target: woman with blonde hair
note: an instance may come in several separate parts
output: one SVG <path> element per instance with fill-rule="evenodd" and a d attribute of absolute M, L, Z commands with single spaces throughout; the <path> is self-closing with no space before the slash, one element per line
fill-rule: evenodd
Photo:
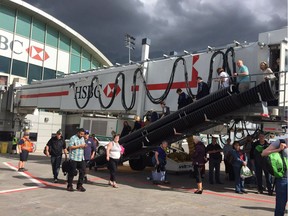
<path fill-rule="evenodd" d="M 264 81 L 269 80 L 275 80 L 276 78 L 276 77 L 273 72 L 268 66 L 267 62 L 263 61 L 260 64 L 260 69 L 264 74 Z"/>

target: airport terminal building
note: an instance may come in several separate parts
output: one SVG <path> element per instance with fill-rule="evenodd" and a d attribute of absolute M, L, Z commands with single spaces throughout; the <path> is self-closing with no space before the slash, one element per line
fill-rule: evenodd
<path fill-rule="evenodd" d="M 0 90 L 1 94 L 12 84 L 16 82 L 24 84 L 29 84 L 34 80 L 41 80 L 54 79 L 70 73 L 75 73 L 112 65 L 110 61 L 93 45 L 78 33 L 60 21 L 50 15 L 31 5 L 20 0 L 0 0 Z M 51 137 L 51 134 L 61 128 L 62 118 L 59 114 L 38 110 L 32 115 L 27 115 L 27 122 L 24 124 L 30 124 L 31 130 L 37 136 Z M 8 106 L 4 98 L 1 95 L 0 129 L 0 142 L 6 137 L 8 132 L 20 130 L 14 127 L 17 119 L 12 113 L 7 112 Z M 23 127 L 23 122 L 18 124 Z"/>

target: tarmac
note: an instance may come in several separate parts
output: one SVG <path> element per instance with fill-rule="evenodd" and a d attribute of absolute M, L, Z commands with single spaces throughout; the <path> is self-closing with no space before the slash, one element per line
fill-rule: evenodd
<path fill-rule="evenodd" d="M 196 187 L 196 181 L 187 173 L 168 173 L 168 179 L 171 184 L 154 184 L 147 178 L 151 176 L 152 168 L 147 168 L 142 171 L 134 171 L 130 169 L 129 165 L 125 162 L 123 166 L 118 166 L 117 181 L 119 188 L 114 188 L 108 185 L 109 173 L 105 167 L 97 170 L 91 170 L 88 176 L 88 183 L 83 185 L 88 190 L 85 192 L 70 192 L 66 191 L 66 176 L 60 171 L 59 178 L 60 180 L 58 184 L 53 183 L 50 159 L 39 152 L 30 154 L 28 161 L 25 166 L 29 170 L 25 172 L 17 172 L 17 166 L 20 155 L 4 154 L 0 154 L 0 196 L 1 216 L 53 216 L 74 216 L 83 215 L 112 216 L 116 215 L 131 216 L 174 216 L 191 215 L 204 216 L 208 215 L 219 216 L 247 216 L 253 215 L 270 216 L 274 214 L 275 199 L 275 195 L 269 196 L 264 191 L 264 194 L 256 194 L 256 188 L 248 189 L 248 194 L 236 194 L 234 191 L 234 183 L 225 180 L 224 169 L 224 164 L 221 165 L 221 178 L 224 184 L 216 184 L 210 185 L 208 182 L 208 172 L 206 163 L 206 174 L 203 184 L 204 190 L 202 195 L 194 194 Z M 78 178 L 76 175 L 74 189 Z"/>

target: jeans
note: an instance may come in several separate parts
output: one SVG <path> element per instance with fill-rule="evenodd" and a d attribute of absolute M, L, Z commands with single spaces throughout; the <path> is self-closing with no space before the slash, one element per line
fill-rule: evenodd
<path fill-rule="evenodd" d="M 70 162 L 71 168 L 68 174 L 68 187 L 72 186 L 73 184 L 73 179 L 76 173 L 76 169 L 78 169 L 79 173 L 78 181 L 77 186 L 82 186 L 83 182 L 84 175 L 85 173 L 85 169 L 86 165 L 84 160 L 80 161 L 75 161 L 71 160 Z"/>
<path fill-rule="evenodd" d="M 262 175 L 263 171 L 264 171 L 264 173 L 266 181 L 266 187 L 268 188 L 268 192 L 271 192 L 272 190 L 272 176 L 266 171 L 263 170 L 261 165 L 260 165 L 256 163 L 255 164 L 255 169 L 257 170 L 255 170 L 257 182 L 257 188 L 259 191 L 263 191 L 263 184 L 262 180 L 263 174 Z"/>
<path fill-rule="evenodd" d="M 57 179 L 58 177 L 59 172 L 62 159 L 62 155 L 60 156 L 51 156 L 51 159 L 52 171 L 54 179 Z"/>
<path fill-rule="evenodd" d="M 220 183 L 220 162 L 217 160 L 209 160 L 209 183 L 213 184 L 214 182 L 214 168 L 215 170 L 215 178 L 217 183 Z"/>
<path fill-rule="evenodd" d="M 276 205 L 275 209 L 274 216 L 284 216 L 285 212 L 285 209 L 287 201 L 287 178 L 276 178 L 275 182 L 276 186 L 275 188 L 276 194 Z"/>
<path fill-rule="evenodd" d="M 244 179 L 240 177 L 241 165 L 240 167 L 234 166 L 233 166 L 235 181 L 235 191 L 240 192 L 240 191 L 244 191 Z"/>
<path fill-rule="evenodd" d="M 116 159 L 110 158 L 108 164 L 108 168 L 110 172 L 110 181 L 116 181 L 116 175 L 115 175 L 116 173 L 119 161 L 119 159 Z"/>

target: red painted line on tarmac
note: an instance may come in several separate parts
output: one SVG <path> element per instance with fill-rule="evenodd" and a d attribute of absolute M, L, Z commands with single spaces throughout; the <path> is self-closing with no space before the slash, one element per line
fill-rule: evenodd
<path fill-rule="evenodd" d="M 248 197 L 246 197 L 250 195 L 249 194 L 245 194 L 238 196 L 227 194 L 223 194 L 215 192 L 204 190 L 203 193 L 204 194 L 217 196 L 222 197 L 231 198 L 239 200 L 251 201 L 263 203 L 275 204 L 275 199 L 274 201 L 270 200 L 260 199 Z M 167 187 L 176 190 L 182 190 L 192 192 L 194 192 L 196 189 L 189 188 L 173 187 L 168 184 L 155 184 L 155 186 L 162 188 L 162 187 L 167 188 Z M 152 182 L 147 182 L 136 180 L 131 180 L 131 178 L 123 177 L 125 178 L 119 177 L 120 179 L 125 181 L 126 182 L 132 182 L 144 184 L 146 185 L 149 184 L 151 185 Z"/>
<path fill-rule="evenodd" d="M 40 189 L 42 187 L 36 186 L 38 187 L 31 187 L 23 188 L 13 189 L 0 191 L 0 194 L 11 194 L 12 193 L 25 191 L 30 190 Z"/>

